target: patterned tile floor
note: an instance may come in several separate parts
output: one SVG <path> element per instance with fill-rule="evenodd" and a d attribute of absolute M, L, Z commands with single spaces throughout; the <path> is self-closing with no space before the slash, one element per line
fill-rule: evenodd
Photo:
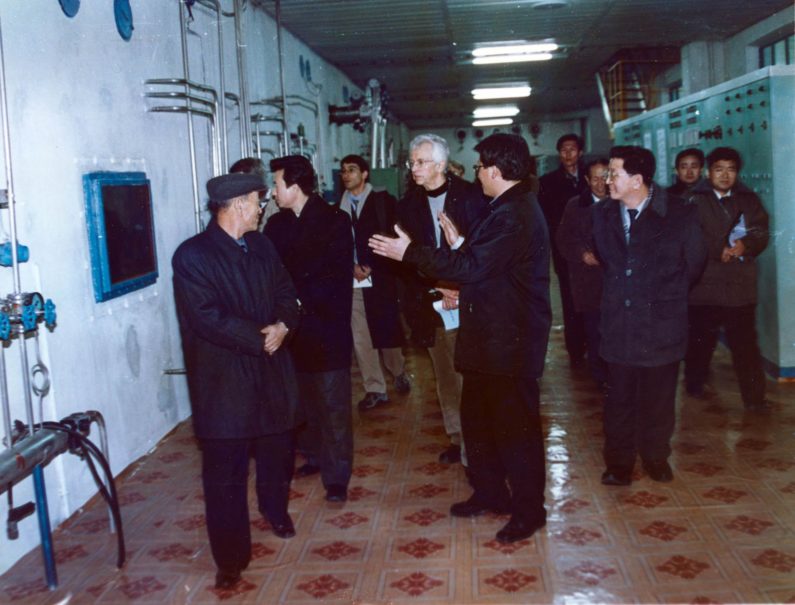
<path fill-rule="evenodd" d="M 564 361 L 561 330 L 554 330 L 542 393 L 548 460 L 548 526 L 530 539 L 504 547 L 493 536 L 506 519 L 488 515 L 474 520 L 450 518 L 449 505 L 470 494 L 462 468 L 440 465 L 436 458 L 446 444 L 429 361 L 423 351 L 410 351 L 409 368 L 415 379 L 411 394 L 363 416 L 355 415 L 355 468 L 348 503 L 329 506 L 317 476 L 293 481 L 290 508 L 297 527 L 297 537 L 286 541 L 273 537 L 262 518 L 251 518 L 254 547 L 253 562 L 233 591 L 213 589 L 214 569 L 206 539 L 198 453 L 189 422 L 181 424 L 151 454 L 136 462 L 119 483 L 129 558 L 124 570 L 115 570 L 115 538 L 109 534 L 106 510 L 96 502 L 57 529 L 54 535 L 60 584 L 56 592 L 46 590 L 38 549 L 30 553 L 0 579 L 0 603 L 415 603 L 716 603 L 795 602 L 795 385 L 769 383 L 774 410 L 768 418 L 743 414 L 726 351 L 719 351 L 713 366 L 713 396 L 704 402 L 680 395 L 672 461 L 676 477 L 669 485 L 652 482 L 638 470 L 631 488 L 608 488 L 601 485 L 601 400 L 584 374 L 570 371 Z M 355 400 L 362 395 L 358 380 Z"/>

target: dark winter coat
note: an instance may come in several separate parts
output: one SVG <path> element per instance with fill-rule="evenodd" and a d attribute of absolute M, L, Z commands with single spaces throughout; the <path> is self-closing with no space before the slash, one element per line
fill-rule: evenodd
<path fill-rule="evenodd" d="M 538 198 L 540 206 L 546 220 L 550 236 L 550 240 L 554 242 L 567 202 L 572 198 L 589 189 L 584 177 L 585 173 L 584 166 L 580 164 L 578 172 L 579 177 L 576 181 L 561 164 L 557 169 L 545 174 L 540 178 Z M 558 274 L 566 270 L 565 259 L 554 246 L 552 254 L 554 271 Z"/>
<path fill-rule="evenodd" d="M 698 223 L 696 207 L 677 197 L 669 197 L 664 190 L 654 184 L 651 199 L 634 224 L 629 246 L 626 242 L 619 201 L 609 198 L 597 204 L 593 210 L 593 235 L 599 257 L 605 268 L 605 277 L 601 309 L 601 356 L 608 362 L 636 366 L 658 366 L 681 360 L 684 356 L 687 344 L 687 301 L 689 289 L 699 276 L 704 266 L 706 250 Z"/>
<path fill-rule="evenodd" d="M 681 197 L 687 201 L 691 201 L 694 189 L 702 187 L 706 181 L 701 177 L 697 182 L 691 185 L 688 185 L 678 180 L 672 185 L 667 188 L 667 193 L 671 196 Z"/>
<path fill-rule="evenodd" d="M 418 272 L 412 268 L 408 270 L 404 269 L 401 274 L 403 279 L 402 310 L 411 331 L 411 340 L 416 346 L 433 347 L 436 327 L 442 325 L 440 318 L 432 306 L 435 299 L 429 292 L 435 285 L 442 285 L 435 279 Z M 408 233 L 414 243 L 425 246 L 436 247 L 433 219 L 425 188 L 415 186 L 410 189 L 398 204 L 398 217 L 401 228 Z M 479 187 L 453 175 L 448 175 L 449 187 L 444 205 L 444 211 L 453 221 L 462 235 L 466 236 L 471 226 L 485 209 L 486 199 Z M 450 250 L 445 240 L 441 237 L 441 249 Z"/>
<path fill-rule="evenodd" d="M 359 207 L 358 217 L 353 229 L 357 257 L 359 264 L 369 266 L 371 270 L 372 287 L 362 289 L 366 317 L 373 347 L 378 349 L 401 347 L 405 342 L 400 320 L 398 285 L 399 263 L 374 254 L 368 246 L 368 239 L 375 233 L 397 236 L 393 228 L 397 220 L 397 200 L 386 191 L 372 191 Z"/>
<path fill-rule="evenodd" d="M 690 305 L 719 305 L 732 307 L 757 304 L 757 278 L 758 270 L 756 257 L 766 249 L 769 241 L 768 215 L 759 198 L 753 191 L 738 182 L 730 196 L 719 201 L 709 182 L 705 181 L 701 186 L 694 190 L 692 200 L 698 208 L 698 215 L 708 252 L 706 269 L 690 293 Z M 729 246 L 728 236 L 743 215 L 747 232 L 742 239 L 746 251 L 742 259 L 726 263 L 721 262 L 722 249 Z"/>
<path fill-rule="evenodd" d="M 282 320 L 292 333 L 298 328 L 299 314 L 295 289 L 271 242 L 256 230 L 244 235 L 248 253 L 213 220 L 204 232 L 189 239 L 179 246 L 172 259 L 174 291 L 193 414 L 193 422 L 196 436 L 203 439 L 251 438 L 286 431 L 296 426 L 297 388 L 292 359 L 284 345 L 271 356 L 263 351 L 264 339 L 261 329 Z"/>
<path fill-rule="evenodd" d="M 268 219 L 264 232 L 273 242 L 295 285 L 301 305 L 301 324 L 290 344 L 298 372 L 320 372 L 348 368 L 351 362 L 352 348 L 351 320 L 353 267 L 353 240 L 349 216 L 337 208 L 330 206 L 316 194 L 309 198 L 298 217 L 291 211 L 281 211 Z"/>
<path fill-rule="evenodd" d="M 542 375 L 551 321 L 549 293 L 549 262 L 550 246 L 545 221 L 535 197 L 522 183 L 506 191 L 489 205 L 482 219 L 473 225 L 463 246 L 455 251 L 443 248 L 437 249 L 412 242 L 406 251 L 404 260 L 417 266 L 424 274 L 443 280 L 457 282 L 461 286 L 459 304 L 460 327 L 456 344 L 455 359 L 456 369 L 461 372 L 473 372 L 527 378 L 538 378 Z"/>
<path fill-rule="evenodd" d="M 588 190 L 573 198 L 567 203 L 562 220 L 558 228 L 555 241 L 558 252 L 566 261 L 569 274 L 572 297 L 576 312 L 598 311 L 600 307 L 603 283 L 604 267 L 587 265 L 582 259 L 583 254 L 587 252 L 595 253 L 592 229 L 592 211 L 594 204 L 592 192 Z"/>

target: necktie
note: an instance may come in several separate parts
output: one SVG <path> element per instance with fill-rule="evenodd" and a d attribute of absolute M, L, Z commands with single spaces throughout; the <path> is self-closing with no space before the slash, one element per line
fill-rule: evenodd
<path fill-rule="evenodd" d="M 637 219 L 637 216 L 639 212 L 637 209 L 628 209 L 629 223 L 629 228 L 627 234 L 627 241 L 629 241 L 630 236 L 632 228 L 634 224 Z"/>
<path fill-rule="evenodd" d="M 352 222 L 355 223 L 358 218 L 357 212 L 358 208 L 359 199 L 352 196 L 350 197 L 351 207 L 351 214 Z"/>

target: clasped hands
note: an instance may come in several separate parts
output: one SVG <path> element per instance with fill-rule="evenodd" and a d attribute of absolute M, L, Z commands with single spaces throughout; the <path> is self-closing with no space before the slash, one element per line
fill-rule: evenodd
<path fill-rule="evenodd" d="M 289 330 L 282 321 L 265 326 L 261 331 L 264 337 L 263 350 L 270 355 L 273 355 L 281 346 Z"/>

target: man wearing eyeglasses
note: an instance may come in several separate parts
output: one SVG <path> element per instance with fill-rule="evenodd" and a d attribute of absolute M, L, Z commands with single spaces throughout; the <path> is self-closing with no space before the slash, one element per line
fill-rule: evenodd
<path fill-rule="evenodd" d="M 407 164 L 415 184 L 398 203 L 398 216 L 400 224 L 413 240 L 434 248 L 450 250 L 438 219 L 441 212 L 446 213 L 464 235 L 485 206 L 485 201 L 480 190 L 474 185 L 447 172 L 449 149 L 447 143 L 443 138 L 433 134 L 422 134 L 410 141 L 410 158 Z M 438 397 L 450 446 L 439 455 L 440 463 L 449 464 L 467 460 L 461 434 L 460 406 L 462 377 L 454 368 L 454 353 L 457 330 L 445 330 L 440 315 L 433 309 L 433 304 L 438 298 L 446 297 L 445 306 L 455 308 L 458 289 L 458 284 L 438 280 L 413 270 L 408 270 L 404 272 L 406 289 L 403 304 L 404 315 L 411 330 L 412 341 L 417 346 L 427 347 L 434 369 Z"/>
<path fill-rule="evenodd" d="M 306 414 L 307 426 L 299 435 L 299 446 L 308 456 L 307 465 L 299 469 L 300 476 L 319 469 L 327 501 L 339 503 L 347 500 L 347 488 L 352 471 L 353 447 L 350 370 L 352 351 L 351 327 L 353 264 L 353 242 L 350 219 L 344 212 L 327 204 L 315 191 L 316 176 L 310 161 L 303 156 L 291 155 L 270 160 L 270 168 L 274 179 L 273 196 L 281 211 L 269 218 L 264 232 L 273 242 L 294 282 L 301 304 L 301 323 L 290 346 L 296 365 L 301 403 Z"/>
<path fill-rule="evenodd" d="M 653 153 L 641 147 L 619 146 L 611 149 L 608 176 L 610 197 L 593 207 L 593 238 L 605 272 L 601 311 L 601 356 L 608 364 L 608 389 L 603 418 L 605 440 L 603 454 L 606 468 L 600 480 L 605 486 L 630 486 L 636 458 L 639 453 L 645 471 L 653 481 L 666 482 L 673 480 L 673 472 L 668 462 L 675 421 L 675 399 L 679 364 L 686 352 L 688 324 L 688 292 L 702 272 L 706 259 L 706 247 L 701 233 L 696 206 L 668 193 L 653 181 L 656 165 Z"/>
<path fill-rule="evenodd" d="M 206 230 L 181 244 L 172 258 L 174 291 L 192 407 L 194 430 L 200 443 L 207 528 L 212 554 L 217 566 L 216 587 L 225 590 L 235 585 L 252 557 L 247 494 L 249 459 L 253 454 L 256 464 L 256 487 L 259 509 L 279 537 L 290 537 L 293 528 L 288 512 L 288 497 L 293 465 L 293 431 L 297 423 L 298 394 L 293 362 L 284 345 L 286 335 L 297 330 L 299 315 L 295 288 L 272 243 L 256 230 L 261 213 L 259 198 L 266 185 L 261 177 L 251 174 L 232 174 L 212 178 L 207 184 L 210 211 L 213 217 Z"/>

